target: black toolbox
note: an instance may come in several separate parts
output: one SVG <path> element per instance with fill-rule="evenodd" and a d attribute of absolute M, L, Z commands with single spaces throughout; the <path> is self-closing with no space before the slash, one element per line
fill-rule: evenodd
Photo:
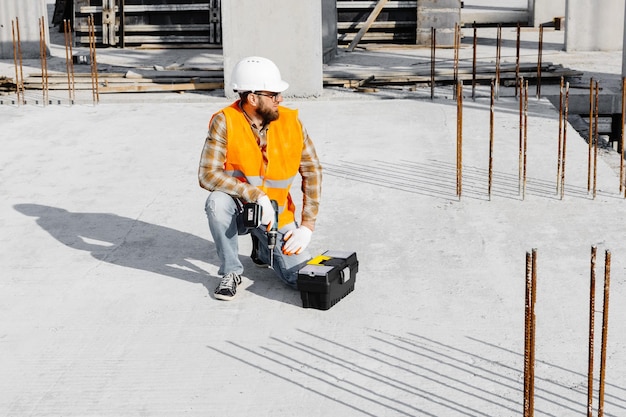
<path fill-rule="evenodd" d="M 301 294 L 303 307 L 324 310 L 329 309 L 354 290 L 356 275 L 358 271 L 358 260 L 355 252 L 329 250 L 311 259 L 306 265 L 299 270 L 297 284 Z"/>

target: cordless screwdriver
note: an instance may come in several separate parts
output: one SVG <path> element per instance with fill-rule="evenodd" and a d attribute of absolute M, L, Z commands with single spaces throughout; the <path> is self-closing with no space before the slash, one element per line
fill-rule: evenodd
<path fill-rule="evenodd" d="M 278 205 L 276 200 L 271 200 L 271 203 L 274 210 L 274 221 L 273 221 L 270 229 L 267 233 L 268 241 L 268 246 L 270 258 L 270 267 L 274 268 L 273 267 L 273 250 L 276 245 L 277 240 L 278 224 Z"/>

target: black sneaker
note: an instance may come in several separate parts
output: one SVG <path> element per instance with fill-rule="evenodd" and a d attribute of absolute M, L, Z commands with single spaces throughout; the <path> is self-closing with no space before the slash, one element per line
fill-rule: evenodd
<path fill-rule="evenodd" d="M 269 265 L 263 262 L 258 256 L 258 246 L 260 243 L 259 239 L 255 236 L 251 234 L 252 240 L 252 252 L 250 257 L 255 265 L 260 268 L 267 268 L 270 266 Z"/>
<path fill-rule="evenodd" d="M 214 294 L 216 299 L 229 301 L 235 297 L 236 293 L 237 287 L 241 282 L 241 277 L 237 273 L 231 272 L 222 277 L 220 284 L 216 288 Z"/>

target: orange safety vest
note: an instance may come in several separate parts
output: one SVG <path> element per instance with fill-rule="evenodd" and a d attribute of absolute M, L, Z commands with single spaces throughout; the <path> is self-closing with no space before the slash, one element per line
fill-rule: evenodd
<path fill-rule="evenodd" d="M 228 138 L 226 158 L 224 168 L 225 173 L 259 188 L 271 199 L 277 201 L 279 209 L 278 225 L 279 229 L 295 221 L 295 205 L 292 200 L 289 190 L 299 170 L 304 142 L 304 138 L 297 110 L 290 109 L 279 106 L 279 118 L 272 122 L 266 134 L 267 144 L 266 152 L 268 161 L 264 168 L 263 156 L 248 120 L 239 106 L 239 101 L 222 110 L 226 117 L 226 126 Z"/>

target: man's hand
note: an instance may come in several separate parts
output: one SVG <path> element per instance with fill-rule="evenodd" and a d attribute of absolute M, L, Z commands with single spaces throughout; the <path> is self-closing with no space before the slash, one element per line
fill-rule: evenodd
<path fill-rule="evenodd" d="M 262 210 L 261 223 L 263 225 L 267 225 L 267 231 L 271 228 L 272 223 L 274 222 L 275 214 L 274 209 L 268 196 L 264 195 L 257 200 L 257 204 L 261 206 Z"/>
<path fill-rule="evenodd" d="M 307 247 L 310 242 L 313 232 L 308 228 L 304 226 L 301 226 L 298 228 L 290 231 L 286 233 L 284 237 L 285 243 L 282 249 L 283 253 L 287 255 L 299 254 Z"/>

